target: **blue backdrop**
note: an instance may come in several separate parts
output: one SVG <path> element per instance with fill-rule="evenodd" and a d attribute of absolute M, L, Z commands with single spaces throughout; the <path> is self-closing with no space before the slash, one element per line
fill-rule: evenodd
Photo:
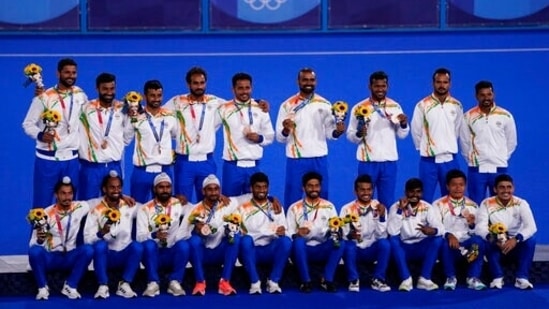
<path fill-rule="evenodd" d="M 0 235 L 0 254 L 26 254 L 29 229 L 24 218 L 31 204 L 34 141 L 24 134 L 21 124 L 32 97 L 32 88 L 22 88 L 22 69 L 27 63 L 36 62 L 43 66 L 46 86 L 56 83 L 55 72 L 56 64 L 60 57 L 74 57 L 79 65 L 78 85 L 84 88 L 90 98 L 95 98 L 94 79 L 100 73 L 106 71 L 117 75 L 118 98 L 130 90 L 141 90 L 145 80 L 159 78 L 165 86 L 165 99 L 186 91 L 183 74 L 193 65 L 203 66 L 209 73 L 208 91 L 226 98 L 231 98 L 230 77 L 238 71 L 248 72 L 254 76 L 254 97 L 266 98 L 271 104 L 271 116 L 274 122 L 280 102 L 297 91 L 296 74 L 301 67 L 308 66 L 315 68 L 318 78 L 318 93 L 332 100 L 344 100 L 353 104 L 367 96 L 367 78 L 374 70 L 385 70 L 390 76 L 389 96 L 401 103 L 410 118 L 416 101 L 431 92 L 431 74 L 438 66 L 446 66 L 453 71 L 452 94 L 462 101 L 466 110 L 474 106 L 474 84 L 481 79 L 492 80 L 495 86 L 496 102 L 514 113 L 518 127 L 519 145 L 512 158 L 510 171 L 516 180 L 516 193 L 530 201 L 537 220 L 539 243 L 549 243 L 549 212 L 545 206 L 543 193 L 547 185 L 545 173 L 549 160 L 544 152 L 547 141 L 546 116 L 549 112 L 546 102 L 546 74 L 549 70 L 549 33 L 540 31 L 483 32 L 304 34 L 265 34 L 189 36 L 177 35 L 92 36 L 3 36 L 0 51 L 0 84 L 5 113 L 0 125 L 2 148 L 0 155 L 0 202 L 4 207 L 3 231 Z M 332 201 L 339 207 L 353 197 L 352 183 L 356 173 L 355 146 L 343 138 L 330 143 L 329 150 L 331 180 L 329 189 Z M 271 177 L 273 195 L 282 196 L 285 165 L 283 144 L 275 143 L 266 149 L 262 167 Z M 398 188 L 399 195 L 405 179 L 417 175 L 418 156 L 409 137 L 398 144 L 400 154 Z M 126 173 L 130 174 L 132 148 L 128 148 L 126 155 Z"/>

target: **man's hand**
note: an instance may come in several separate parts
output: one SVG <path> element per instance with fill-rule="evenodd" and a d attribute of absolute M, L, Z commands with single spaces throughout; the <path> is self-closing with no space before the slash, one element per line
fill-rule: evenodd
<path fill-rule="evenodd" d="M 45 92 L 45 88 L 44 87 L 40 87 L 36 86 L 34 90 L 34 94 L 35 96 L 39 96 Z"/>
<path fill-rule="evenodd" d="M 450 248 L 453 249 L 458 249 L 459 247 L 459 242 L 458 240 L 453 234 L 449 233 L 447 237 L 448 243 Z"/>
<path fill-rule="evenodd" d="M 275 233 L 278 236 L 284 236 L 286 232 L 286 230 L 284 226 L 278 226 Z"/>
<path fill-rule="evenodd" d="M 103 236 L 109 233 L 110 232 L 111 224 L 107 223 L 105 224 L 104 224 L 100 231 L 100 232 Z"/>
<path fill-rule="evenodd" d="M 310 229 L 306 227 L 299 227 L 297 233 L 299 236 L 303 237 L 309 234 L 310 233 Z"/>
<path fill-rule="evenodd" d="M 43 133 L 41 137 L 41 141 L 48 144 L 53 142 L 55 137 L 55 132 L 53 131 L 47 131 Z"/>
<path fill-rule="evenodd" d="M 498 245 L 500 248 L 503 254 L 506 255 L 510 252 L 516 247 L 517 243 L 517 242 L 516 238 L 510 238 L 504 243 L 500 245 L 500 243 L 498 243 Z"/>
<path fill-rule="evenodd" d="M 360 235 L 359 231 L 355 230 L 351 230 L 348 235 L 349 238 L 351 239 L 360 240 L 361 238 L 361 233 Z"/>
<path fill-rule="evenodd" d="M 407 206 L 409 203 L 408 199 L 406 197 L 402 197 L 399 201 L 398 207 L 402 210 L 403 210 L 403 211 L 407 209 Z"/>
<path fill-rule="evenodd" d="M 42 244 L 43 244 L 47 237 L 47 233 L 41 228 L 38 228 L 36 234 L 37 239 L 37 243 L 41 245 Z"/>
<path fill-rule="evenodd" d="M 332 134 L 332 136 L 336 138 L 342 135 L 345 131 L 345 123 L 341 121 L 340 122 L 336 122 L 336 128 Z"/>
<path fill-rule="evenodd" d="M 168 231 L 166 230 L 158 230 L 156 236 L 158 240 L 163 241 L 167 241 L 168 233 Z"/>
<path fill-rule="evenodd" d="M 219 198 L 220 203 L 223 205 L 229 205 L 231 201 L 231 199 L 230 198 L 226 196 L 221 194 Z"/>
<path fill-rule="evenodd" d="M 198 221 L 197 220 L 194 224 L 195 231 L 200 235 L 205 236 L 203 235 L 202 234 L 202 229 L 205 224 L 205 223 Z"/>
<path fill-rule="evenodd" d="M 368 127 L 367 125 L 363 125 L 361 129 L 361 130 L 358 131 L 358 137 L 362 137 L 366 136 L 368 131 Z"/>
<path fill-rule="evenodd" d="M 465 216 L 464 216 L 468 225 L 470 226 L 474 226 L 475 224 L 475 215 L 473 214 L 467 213 L 469 214 L 465 214 Z"/>
<path fill-rule="evenodd" d="M 402 128 L 406 128 L 407 126 L 407 117 L 406 115 L 402 113 L 397 116 L 397 118 L 401 127 Z"/>
<path fill-rule="evenodd" d="M 136 205 L 136 201 L 133 197 L 125 195 L 122 195 L 121 199 L 127 204 L 130 208 L 135 206 Z"/>
<path fill-rule="evenodd" d="M 295 126 L 296 126 L 294 121 L 291 119 L 288 118 L 284 120 L 282 124 L 283 126 L 283 131 L 289 134 L 294 130 Z"/>
<path fill-rule="evenodd" d="M 278 198 L 274 197 L 271 198 L 272 208 L 275 214 L 279 214 L 281 213 L 283 208 Z"/>
<path fill-rule="evenodd" d="M 260 135 L 258 133 L 252 132 L 247 132 L 249 133 L 245 134 L 245 138 L 250 141 L 254 143 L 258 143 L 260 140 Z"/>
<path fill-rule="evenodd" d="M 181 204 L 182 205 L 186 205 L 188 202 L 188 200 L 186 196 L 182 194 L 179 194 L 175 196 L 179 201 Z"/>
<path fill-rule="evenodd" d="M 375 210 L 380 217 L 384 217 L 386 214 L 386 209 L 385 205 L 381 204 L 378 204 L 377 207 L 377 209 Z"/>
<path fill-rule="evenodd" d="M 436 234 L 436 230 L 433 228 L 432 227 L 420 224 L 417 225 L 419 226 L 415 229 L 420 231 L 424 234 L 428 236 L 432 236 Z"/>
<path fill-rule="evenodd" d="M 257 101 L 258 105 L 263 112 L 268 113 L 270 109 L 270 105 L 268 101 L 261 99 L 259 99 L 255 101 Z"/>

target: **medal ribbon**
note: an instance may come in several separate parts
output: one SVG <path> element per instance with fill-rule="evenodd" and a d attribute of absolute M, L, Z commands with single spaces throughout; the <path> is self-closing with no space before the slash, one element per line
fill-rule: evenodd
<path fill-rule="evenodd" d="M 268 201 L 266 205 L 266 210 L 261 206 L 256 203 L 254 199 L 251 199 L 251 203 L 256 207 L 264 214 L 266 215 L 269 220 L 269 221 L 274 222 L 274 219 L 271 213 L 271 208 L 270 210 L 271 203 Z"/>
<path fill-rule="evenodd" d="M 165 119 L 162 120 L 160 127 L 160 132 L 158 133 L 154 124 L 153 123 L 151 118 L 152 118 L 150 114 L 147 114 L 147 118 L 149 125 L 157 143 L 158 144 L 160 144 L 161 139 L 163 135 L 165 124 Z"/>
<path fill-rule="evenodd" d="M 61 95 L 61 93 L 57 86 L 56 85 L 55 89 L 58 96 L 59 101 L 61 104 L 63 111 L 63 113 L 67 119 L 67 121 L 70 128 L 70 122 L 72 114 L 74 99 L 73 93 L 71 90 L 69 93 L 70 99 L 70 103 L 68 115 L 66 115 L 66 106 L 63 98 Z"/>
<path fill-rule="evenodd" d="M 66 242 L 69 236 L 69 232 L 71 227 L 72 215 L 72 210 L 73 209 L 69 210 L 67 228 L 66 226 L 65 235 L 63 235 L 63 229 L 61 221 L 62 219 L 59 215 L 59 210 L 57 210 L 55 215 L 56 223 L 59 235 L 61 239 L 61 243 L 64 251 L 66 252 Z"/>

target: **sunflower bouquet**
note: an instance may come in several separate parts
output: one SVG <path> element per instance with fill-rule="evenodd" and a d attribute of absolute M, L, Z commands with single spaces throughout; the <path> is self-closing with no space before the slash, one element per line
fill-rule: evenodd
<path fill-rule="evenodd" d="M 26 76 L 26 80 L 24 84 L 24 87 L 28 87 L 30 84 L 34 82 L 38 88 L 42 88 L 44 87 L 42 75 L 41 76 L 42 69 L 39 65 L 34 63 L 30 63 L 25 67 L 23 71 L 25 76 Z"/>
<path fill-rule="evenodd" d="M 119 210 L 111 208 L 108 208 L 103 211 L 102 215 L 105 222 L 104 224 L 106 224 L 110 225 L 110 233 L 113 238 L 117 237 L 116 236 L 117 226 L 121 218 L 121 214 Z"/>
<path fill-rule="evenodd" d="M 345 119 L 347 115 L 348 109 L 348 105 L 346 102 L 342 101 L 337 101 L 333 104 L 332 108 L 332 112 L 335 117 L 336 121 L 336 123 L 343 122 Z"/>
<path fill-rule="evenodd" d="M 136 91 L 130 91 L 125 95 L 124 99 L 125 105 L 125 110 L 126 108 L 128 114 L 131 118 L 132 123 L 137 121 L 137 117 L 141 111 L 142 107 L 140 103 L 143 99 L 140 93 Z"/>
<path fill-rule="evenodd" d="M 466 258 L 467 262 L 470 263 L 477 259 L 477 258 L 479 254 L 479 248 L 478 244 L 472 244 L 470 248 L 468 249 L 462 246 L 458 248 L 462 256 Z"/>
<path fill-rule="evenodd" d="M 119 210 L 118 209 L 108 208 L 103 213 L 103 215 L 108 223 L 111 224 L 115 224 L 119 222 L 121 218 L 121 214 Z"/>
<path fill-rule="evenodd" d="M 329 231 L 330 239 L 332 240 L 335 247 L 340 247 L 341 243 L 341 228 L 344 224 L 344 220 L 338 217 L 333 217 L 328 220 L 329 227 Z"/>
<path fill-rule="evenodd" d="M 47 216 L 44 209 L 42 208 L 36 208 L 30 210 L 27 216 L 27 220 L 30 222 L 34 229 L 45 231 L 49 229 L 49 226 L 47 222 L 48 217 Z"/>
<path fill-rule="evenodd" d="M 203 224 L 200 230 L 201 237 L 202 236 L 208 236 L 217 232 L 217 228 L 214 227 L 209 224 L 205 214 L 200 212 L 196 212 L 191 214 L 188 219 L 191 224 L 201 223 Z"/>
<path fill-rule="evenodd" d="M 163 232 L 168 230 L 171 225 L 172 219 L 169 215 L 165 214 L 158 214 L 154 220 L 155 225 L 158 229 L 158 230 Z M 166 240 L 163 240 L 159 242 L 162 247 L 166 247 L 167 243 L 167 241 Z"/>
<path fill-rule="evenodd" d="M 369 104 L 363 104 L 358 106 L 357 106 L 354 112 L 354 116 L 355 116 L 358 122 L 357 129 L 358 132 L 361 132 L 366 125 L 367 127 L 371 119 L 371 117 L 374 111 L 373 107 Z"/>
<path fill-rule="evenodd" d="M 492 223 L 489 227 L 489 231 L 491 235 L 491 239 L 496 242 L 502 244 L 504 244 L 508 239 L 508 237 L 507 232 L 508 232 L 507 228 L 504 223 L 500 222 Z"/>
<path fill-rule="evenodd" d="M 354 214 L 347 214 L 343 219 L 343 223 L 345 224 L 349 224 L 350 230 L 350 234 L 354 234 L 358 243 L 362 242 L 362 231 L 361 233 L 362 227 L 359 218 L 359 216 Z"/>
<path fill-rule="evenodd" d="M 61 115 L 58 111 L 49 109 L 46 109 L 41 115 L 40 117 L 45 126 L 44 131 L 47 132 L 54 133 L 58 125 L 61 120 Z"/>
<path fill-rule="evenodd" d="M 226 223 L 225 228 L 225 233 L 228 239 L 229 243 L 234 243 L 234 237 L 240 232 L 240 228 L 242 221 L 241 215 L 237 213 L 233 213 L 223 217 L 223 221 Z"/>

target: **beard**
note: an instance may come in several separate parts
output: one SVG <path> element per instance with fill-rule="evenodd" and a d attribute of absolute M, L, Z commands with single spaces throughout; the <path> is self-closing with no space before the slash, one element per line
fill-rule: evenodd
<path fill-rule="evenodd" d="M 59 83 L 65 87 L 68 88 L 72 87 L 75 84 L 76 80 L 77 79 L 72 79 L 72 81 L 68 81 L 68 79 L 59 79 Z"/>
<path fill-rule="evenodd" d="M 308 198 L 315 199 L 319 197 L 320 196 L 320 192 L 318 191 L 310 191 L 312 192 L 307 192 L 306 195 Z"/>
<path fill-rule="evenodd" d="M 119 202 L 121 198 L 121 194 L 117 194 L 119 193 L 115 194 L 107 195 L 107 199 L 111 202 Z"/>
<path fill-rule="evenodd" d="M 303 85 L 305 86 L 300 86 L 300 88 L 299 88 L 302 93 L 308 94 L 312 94 L 314 92 L 315 88 L 315 86 L 311 85 Z"/>
<path fill-rule="evenodd" d="M 160 193 L 156 195 L 158 196 L 157 197 L 158 201 L 163 202 L 161 203 L 168 202 L 170 200 L 171 196 L 171 194 L 169 193 Z"/>
<path fill-rule="evenodd" d="M 253 196 L 254 199 L 258 201 L 265 201 L 267 198 L 267 193 L 254 193 Z"/>
<path fill-rule="evenodd" d="M 439 95 L 444 95 L 448 94 L 448 90 L 446 89 L 439 88 L 435 90 L 435 93 Z"/>
<path fill-rule="evenodd" d="M 112 95 L 104 95 L 100 94 L 99 96 L 99 100 L 105 103 L 110 104 L 113 102 L 115 96 L 114 94 Z"/>
<path fill-rule="evenodd" d="M 203 95 L 204 95 L 205 91 L 205 89 L 191 89 L 190 91 L 191 95 L 195 97 L 199 97 Z"/>

